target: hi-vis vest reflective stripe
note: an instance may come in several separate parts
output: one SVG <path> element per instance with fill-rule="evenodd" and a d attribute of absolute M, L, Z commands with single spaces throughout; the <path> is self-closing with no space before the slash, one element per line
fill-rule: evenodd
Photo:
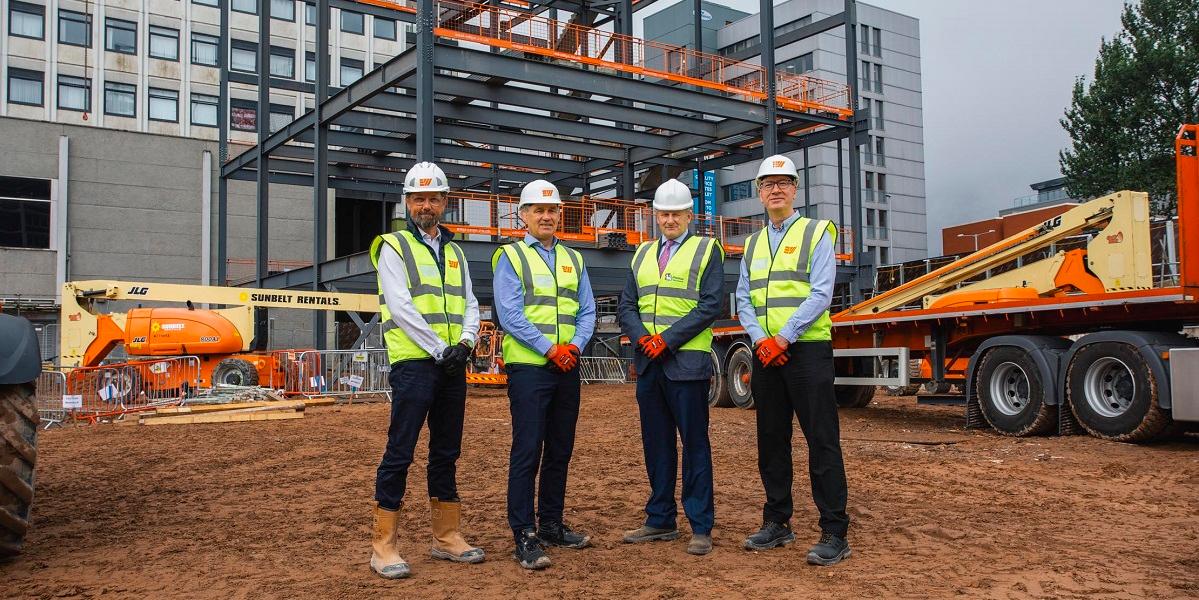
<path fill-rule="evenodd" d="M 501 253 L 505 254 L 521 281 L 524 293 L 524 316 L 554 344 L 570 344 L 576 332 L 576 318 L 580 307 L 578 295 L 579 283 L 583 265 L 582 257 L 578 252 L 560 243 L 555 243 L 555 268 L 552 273 L 547 263 L 537 251 L 522 241 L 502 246 L 493 256 L 492 263 L 494 273 Z M 507 364 L 520 364 L 543 365 L 548 362 L 545 356 L 520 342 L 515 336 L 505 335 L 502 342 L 503 361 Z"/>
<path fill-rule="evenodd" d="M 723 250 L 712 239 L 691 235 L 674 250 L 664 271 L 659 275 L 658 261 L 660 240 L 642 243 L 637 250 L 632 261 L 632 269 L 635 274 L 638 287 L 638 306 L 642 322 L 648 332 L 654 335 L 666 330 L 697 307 L 699 298 L 700 277 L 713 257 L 712 247 L 716 246 L 723 261 Z M 710 326 L 681 346 L 680 350 L 710 351 L 713 335 Z"/>
<path fill-rule="evenodd" d="M 801 217 L 790 224 L 775 252 L 771 252 L 766 228 L 756 232 L 747 241 L 743 260 L 749 261 L 747 267 L 749 278 L 750 298 L 760 325 L 770 336 L 777 335 L 796 310 L 809 295 L 811 288 L 809 278 L 813 251 L 825 230 L 835 244 L 837 230 L 832 222 Z M 831 319 L 827 310 L 799 337 L 801 341 L 831 341 Z"/>
<path fill-rule="evenodd" d="M 462 250 L 454 243 L 447 243 L 442 250 L 442 268 L 439 267 L 431 251 L 408 230 L 376 236 L 370 247 L 371 260 L 377 271 L 383 243 L 393 247 L 403 260 L 413 305 L 436 334 L 449 346 L 460 341 L 466 305 L 464 286 L 464 270 L 468 267 Z M 394 322 L 382 291 L 382 282 L 379 278 L 379 302 L 383 328 L 383 336 L 388 352 L 389 363 L 407 360 L 427 359 L 432 357 L 411 339 L 407 333 Z"/>

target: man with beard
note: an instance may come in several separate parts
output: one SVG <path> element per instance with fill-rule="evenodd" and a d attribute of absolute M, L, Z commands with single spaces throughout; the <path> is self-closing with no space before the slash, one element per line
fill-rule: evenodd
<path fill-rule="evenodd" d="M 479 330 L 479 311 L 463 251 L 451 241 L 452 233 L 440 224 L 449 189 L 445 173 L 432 162 L 420 162 L 408 170 L 403 194 L 408 216 L 407 230 L 377 236 L 369 250 L 378 275 L 382 329 L 391 367 L 389 380 L 392 390 L 391 417 L 386 448 L 377 472 L 370 569 L 385 579 L 398 579 L 410 576 L 410 567 L 397 551 L 399 515 L 405 493 L 407 473 L 423 423 L 427 420 L 429 428 L 427 479 L 434 542 L 432 556 L 464 564 L 484 561 L 484 550 L 470 546 L 459 532 L 461 504 L 456 485 L 456 462 L 460 454 L 466 393 L 465 368 Z"/>

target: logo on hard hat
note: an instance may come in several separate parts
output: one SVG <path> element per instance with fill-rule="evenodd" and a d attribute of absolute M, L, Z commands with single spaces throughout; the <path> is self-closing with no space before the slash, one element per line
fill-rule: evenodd
<path fill-rule="evenodd" d="M 544 197 L 550 197 L 554 194 L 552 189 L 543 189 L 540 194 Z"/>
<path fill-rule="evenodd" d="M 429 186 L 432 182 L 432 178 L 422 178 L 420 179 L 419 180 L 419 185 L 422 186 Z"/>
<path fill-rule="evenodd" d="M 785 163 L 781 160 L 774 160 L 776 161 L 772 161 L 772 166 L 775 168 L 780 168 L 784 167 Z"/>

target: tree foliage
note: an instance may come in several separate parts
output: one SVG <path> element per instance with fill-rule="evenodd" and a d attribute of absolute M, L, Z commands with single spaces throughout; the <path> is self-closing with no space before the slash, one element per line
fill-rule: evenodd
<path fill-rule="evenodd" d="M 1155 214 L 1176 214 L 1173 139 L 1181 123 L 1195 123 L 1199 117 L 1199 0 L 1143 0 L 1138 4 L 1126 4 L 1121 17 L 1123 30 L 1110 40 L 1102 40 L 1091 81 L 1081 76 L 1075 81 L 1071 105 L 1060 122 L 1070 136 L 1072 146 L 1059 154 L 1063 174 L 1069 179 L 1068 190 L 1076 199 L 1094 197 L 1125 189 L 1148 192 Z"/>

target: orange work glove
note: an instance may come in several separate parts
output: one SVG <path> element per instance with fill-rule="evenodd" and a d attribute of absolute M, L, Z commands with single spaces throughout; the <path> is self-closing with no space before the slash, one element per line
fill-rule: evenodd
<path fill-rule="evenodd" d="M 577 354 L 578 348 L 572 345 L 559 345 L 552 346 L 546 357 L 554 367 L 564 373 L 572 370 L 577 366 L 578 358 Z"/>
<path fill-rule="evenodd" d="M 652 336 L 643 336 L 640 342 L 642 353 L 652 360 L 655 360 L 661 356 L 668 347 L 660 335 L 654 335 Z"/>
<path fill-rule="evenodd" d="M 768 337 L 758 344 L 756 348 L 755 353 L 760 363 L 765 367 L 775 367 L 784 365 L 789 359 L 789 357 L 778 343 L 774 337 Z"/>

